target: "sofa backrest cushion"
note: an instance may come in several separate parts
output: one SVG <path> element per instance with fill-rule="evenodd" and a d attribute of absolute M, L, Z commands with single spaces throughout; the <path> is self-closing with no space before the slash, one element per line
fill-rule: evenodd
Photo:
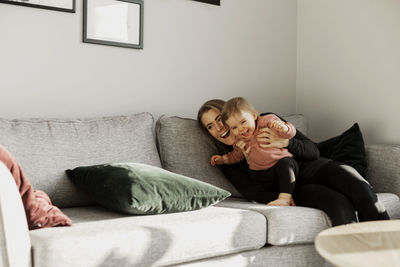
<path fill-rule="evenodd" d="M 392 193 L 396 194 L 400 197 L 400 145 L 382 144 L 372 144 L 366 146 L 367 170 L 367 179 L 373 187 L 375 192 L 383 193 Z"/>
<path fill-rule="evenodd" d="M 32 184 L 33 188 L 45 191 L 50 197 L 54 205 L 61 208 L 88 205 L 95 203 L 85 193 L 72 184 L 65 174 L 65 170 L 84 165 L 90 165 L 120 162 L 135 162 L 144 163 L 160 167 L 161 165 L 155 143 L 153 131 L 154 120 L 150 113 L 140 113 L 135 115 L 77 119 L 24 119 L 12 120 L 0 119 L 0 143 L 4 146 L 16 157 Z"/>
<path fill-rule="evenodd" d="M 198 126 L 196 120 L 192 119 L 176 117 L 170 117 L 163 115 L 156 121 L 156 138 L 162 165 L 167 170 L 194 178 L 198 179 L 202 181 L 222 188 L 228 191 L 235 197 L 241 197 L 241 195 L 225 177 L 219 168 L 211 166 L 210 161 L 211 156 L 218 153 L 217 149 L 211 140 Z M 283 116 L 284 119 L 294 124 L 302 133 L 306 134 L 306 123 L 303 115 L 293 115 L 289 116 Z"/>
<path fill-rule="evenodd" d="M 307 136 L 307 121 L 303 114 L 295 114 L 294 115 L 282 116 L 282 118 L 292 123 L 296 128 L 296 129 L 302 133 Z"/>

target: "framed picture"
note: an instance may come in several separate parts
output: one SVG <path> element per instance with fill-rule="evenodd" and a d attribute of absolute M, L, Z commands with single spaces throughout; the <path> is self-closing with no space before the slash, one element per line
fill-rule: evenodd
<path fill-rule="evenodd" d="M 141 49 L 143 48 L 143 0 L 84 0 L 84 8 L 83 13 L 84 17 L 83 34 L 83 42 L 90 43 L 123 47 Z"/>
<path fill-rule="evenodd" d="M 202 2 L 215 5 L 220 5 L 220 0 L 193 0 L 196 1 Z"/>
<path fill-rule="evenodd" d="M 40 8 L 53 10 L 66 12 L 75 13 L 76 1 L 77 0 L 0 0 L 0 3 L 3 3 L 19 5 L 30 7 Z"/>

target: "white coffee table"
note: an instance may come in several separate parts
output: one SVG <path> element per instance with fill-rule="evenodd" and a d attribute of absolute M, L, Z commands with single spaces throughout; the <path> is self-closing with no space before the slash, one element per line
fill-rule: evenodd
<path fill-rule="evenodd" d="M 319 233 L 315 240 L 315 247 L 319 254 L 329 262 L 338 266 L 358 266 L 365 267 L 370 266 L 377 267 L 381 266 L 385 267 L 400 266 L 400 220 L 390 220 L 386 221 L 374 221 L 349 224 L 330 228 Z"/>

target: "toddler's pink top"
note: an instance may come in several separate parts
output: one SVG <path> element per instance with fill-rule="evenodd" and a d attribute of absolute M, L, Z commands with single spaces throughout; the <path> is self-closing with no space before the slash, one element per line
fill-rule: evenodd
<path fill-rule="evenodd" d="M 238 139 L 233 146 L 234 150 L 226 154 L 228 160 L 228 164 L 232 164 L 237 163 L 245 159 L 244 155 L 241 150 L 236 144 L 241 140 L 246 143 L 245 149 L 251 148 L 249 155 L 249 168 L 253 170 L 263 170 L 268 169 L 275 165 L 279 160 L 285 157 L 292 157 L 293 155 L 285 148 L 264 148 L 260 147 L 257 138 L 258 134 L 263 133 L 259 131 L 262 128 L 269 128 L 269 124 L 273 121 L 280 120 L 276 115 L 272 114 L 267 114 L 269 115 L 259 116 L 256 121 L 256 127 L 255 131 L 250 139 Z M 289 139 L 295 136 L 296 130 L 294 126 L 290 123 L 286 121 L 285 125 L 289 128 L 288 132 L 284 134 L 270 128 L 274 132 L 280 137 Z"/>

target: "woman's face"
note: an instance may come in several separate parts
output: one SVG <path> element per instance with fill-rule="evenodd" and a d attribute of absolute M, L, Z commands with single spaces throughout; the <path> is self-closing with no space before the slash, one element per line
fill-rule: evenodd
<path fill-rule="evenodd" d="M 206 128 L 210 134 L 212 136 L 219 141 L 227 145 L 233 145 L 235 139 L 234 135 L 230 133 L 230 131 L 226 128 L 222 122 L 220 112 L 217 111 L 213 109 L 211 109 L 202 114 L 201 121 Z"/>

